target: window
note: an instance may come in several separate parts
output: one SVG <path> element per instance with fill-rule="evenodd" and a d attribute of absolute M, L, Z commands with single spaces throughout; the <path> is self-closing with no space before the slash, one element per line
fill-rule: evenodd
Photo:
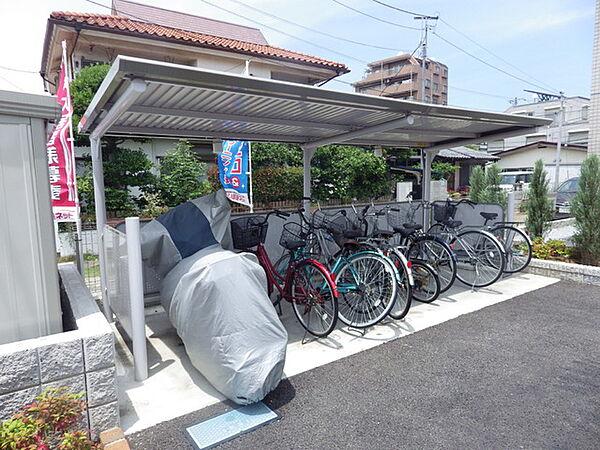
<path fill-rule="evenodd" d="M 439 84 L 434 82 L 433 84 L 433 88 L 434 92 L 438 92 L 439 88 Z"/>
<path fill-rule="evenodd" d="M 428 94 L 425 98 L 425 102 L 429 103 L 431 102 L 431 98 Z"/>
<path fill-rule="evenodd" d="M 583 106 L 581 109 L 581 120 L 588 120 L 588 115 L 589 107 L 587 106 Z"/>
<path fill-rule="evenodd" d="M 446 78 L 448 75 L 448 69 L 444 69 L 443 73 Z"/>
<path fill-rule="evenodd" d="M 431 81 L 428 79 L 426 79 L 425 82 L 425 87 L 428 88 L 431 86 Z"/>
<path fill-rule="evenodd" d="M 432 103 L 435 104 L 439 103 L 438 102 L 436 97 L 433 97 L 432 99 Z"/>
<path fill-rule="evenodd" d="M 440 73 L 440 66 L 438 65 L 435 66 L 435 71 L 436 73 Z"/>

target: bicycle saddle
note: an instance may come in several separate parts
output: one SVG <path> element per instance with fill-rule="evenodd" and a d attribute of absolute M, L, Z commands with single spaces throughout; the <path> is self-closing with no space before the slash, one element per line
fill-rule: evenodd
<path fill-rule="evenodd" d="M 420 224 L 418 224 L 413 222 L 411 223 L 405 223 L 404 222 L 403 227 L 408 228 L 410 228 L 414 230 L 418 230 L 423 228 L 424 227 Z"/>
<path fill-rule="evenodd" d="M 497 218 L 498 216 L 498 214 L 496 213 L 480 212 L 480 215 L 485 219 L 489 220 L 493 220 Z"/>
<path fill-rule="evenodd" d="M 286 243 L 285 247 L 290 250 L 294 250 L 298 248 L 306 246 L 307 242 L 303 240 L 293 241 L 289 241 L 289 239 Z"/>
<path fill-rule="evenodd" d="M 444 225 L 445 225 L 449 228 L 456 228 L 461 226 L 463 222 L 459 220 L 447 219 L 449 220 L 444 221 Z"/>
<path fill-rule="evenodd" d="M 346 238 L 350 239 L 358 237 L 362 237 L 364 233 L 363 232 L 362 230 L 347 230 L 343 232 L 343 236 Z"/>
<path fill-rule="evenodd" d="M 394 227 L 394 231 L 397 233 L 398 233 L 404 238 L 408 237 L 416 231 L 416 228 L 412 228 L 408 227 L 409 228 Z"/>
<path fill-rule="evenodd" d="M 394 233 L 394 231 L 390 230 L 376 229 L 375 229 L 371 232 L 371 236 L 376 238 L 378 237 L 386 239 L 392 237 Z"/>

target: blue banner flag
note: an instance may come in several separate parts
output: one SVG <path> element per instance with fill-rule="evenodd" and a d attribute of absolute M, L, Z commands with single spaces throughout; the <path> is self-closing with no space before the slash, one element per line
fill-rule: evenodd
<path fill-rule="evenodd" d="M 250 169 L 250 143 L 247 141 L 222 141 L 222 150 L 218 157 L 219 175 L 221 184 L 225 190 L 228 198 L 234 201 L 251 207 L 252 203 L 250 196 L 251 185 L 251 179 L 249 175 Z"/>

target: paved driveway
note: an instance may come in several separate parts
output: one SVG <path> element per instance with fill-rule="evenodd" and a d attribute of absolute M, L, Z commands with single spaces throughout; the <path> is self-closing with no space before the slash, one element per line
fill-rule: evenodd
<path fill-rule="evenodd" d="M 600 288 L 581 284 L 561 282 L 489 307 L 301 374 L 283 382 L 264 402 L 282 415 L 281 420 L 225 444 L 224 448 L 513 448 L 598 448 L 600 436 Z M 133 448 L 148 449 L 188 448 L 182 428 L 229 409 L 231 405 L 219 404 L 153 427 L 129 437 Z"/>

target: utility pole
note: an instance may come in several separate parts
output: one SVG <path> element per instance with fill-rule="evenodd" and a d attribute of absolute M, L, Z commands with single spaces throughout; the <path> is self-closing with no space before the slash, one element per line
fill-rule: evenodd
<path fill-rule="evenodd" d="M 559 91 L 559 95 L 549 93 L 530 90 L 523 90 L 526 92 L 532 93 L 537 95 L 540 102 L 548 101 L 554 99 L 560 100 L 560 106 L 557 118 L 558 126 L 558 136 L 556 149 L 555 162 L 554 190 L 558 189 L 560 181 L 560 162 L 562 142 L 562 129 L 565 115 L 564 114 L 564 104 L 565 96 L 563 91 Z"/>
<path fill-rule="evenodd" d="M 421 59 L 422 57 L 421 66 L 421 101 L 425 103 L 425 79 L 426 69 L 427 47 L 428 33 L 429 27 L 428 20 L 437 20 L 439 16 L 429 16 L 425 15 L 423 16 L 415 16 L 414 19 L 422 21 L 422 34 Z"/>

